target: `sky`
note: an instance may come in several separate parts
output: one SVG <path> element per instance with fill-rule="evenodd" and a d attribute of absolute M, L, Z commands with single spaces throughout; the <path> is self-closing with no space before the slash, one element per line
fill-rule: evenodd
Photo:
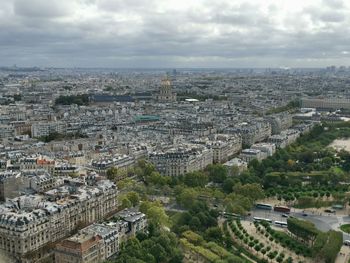
<path fill-rule="evenodd" d="M 340 0 L 0 0 L 0 66 L 11 66 L 74 67 L 170 68 L 193 67 L 219 68 L 260 67 L 322 67 L 332 65 L 341 65 L 350 66 L 350 0 Z"/>

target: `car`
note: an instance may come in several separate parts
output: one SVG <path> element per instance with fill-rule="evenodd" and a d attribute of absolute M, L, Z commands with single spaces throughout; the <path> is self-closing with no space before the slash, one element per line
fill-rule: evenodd
<path fill-rule="evenodd" d="M 306 217 L 307 215 L 308 217 L 308 214 L 304 212 L 303 214 L 302 212 L 302 216 Z"/>
<path fill-rule="evenodd" d="M 329 213 L 335 213 L 336 211 L 332 209 L 327 209 L 325 210 L 324 211 L 324 212 Z"/>
<path fill-rule="evenodd" d="M 290 216 L 287 214 L 283 214 L 280 216 L 287 218 Z"/>
<path fill-rule="evenodd" d="M 347 246 L 350 246 L 350 240 L 345 240 L 343 244 Z"/>

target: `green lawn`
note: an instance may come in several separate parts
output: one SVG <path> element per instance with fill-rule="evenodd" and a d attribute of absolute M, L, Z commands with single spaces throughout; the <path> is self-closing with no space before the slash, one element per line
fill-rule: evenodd
<path fill-rule="evenodd" d="M 344 224 L 340 226 L 340 229 L 345 232 L 348 233 L 350 233 L 350 224 Z"/>
<path fill-rule="evenodd" d="M 309 172 L 271 172 L 266 175 L 271 177 L 276 176 L 274 177 L 283 175 L 289 177 L 296 177 L 317 176 L 321 176 L 327 174 L 327 171 L 313 171 Z"/>

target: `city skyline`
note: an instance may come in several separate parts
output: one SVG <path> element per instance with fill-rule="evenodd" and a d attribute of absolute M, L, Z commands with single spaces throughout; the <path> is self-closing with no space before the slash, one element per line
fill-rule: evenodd
<path fill-rule="evenodd" d="M 92 0 L 58 1 L 33 0 L 29 2 L 22 0 L 13 0 L 3 3 L 0 9 L 0 53 L 2 67 L 14 65 L 22 66 L 57 67 L 159 68 L 230 68 L 253 67 L 257 68 L 272 67 L 323 67 L 331 65 L 350 65 L 349 34 L 349 3 L 342 1 L 317 0 L 309 1 L 278 1 L 274 0 L 264 1 L 202 1 L 198 0 L 184 1 L 141 1 L 137 0 L 127 1 Z"/>

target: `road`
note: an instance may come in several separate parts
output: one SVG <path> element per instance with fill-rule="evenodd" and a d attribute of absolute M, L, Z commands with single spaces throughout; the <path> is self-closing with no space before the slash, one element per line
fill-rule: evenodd
<path fill-rule="evenodd" d="M 350 216 L 344 215 L 339 215 L 327 213 L 317 214 L 314 212 L 306 211 L 305 213 L 301 210 L 296 209 L 292 209 L 292 211 L 289 215 L 297 218 L 301 218 L 309 221 L 315 224 L 318 229 L 322 231 L 335 230 L 340 231 L 340 225 L 350 223 Z M 266 210 L 260 209 L 256 209 L 251 211 L 251 215 L 245 218 L 245 220 L 253 221 L 253 217 L 257 217 L 269 219 L 273 221 L 279 221 L 286 222 L 287 218 L 282 216 L 283 213 Z M 343 245 L 336 259 L 335 263 L 348 263 L 350 256 L 350 247 Z M 350 234 L 342 232 L 343 234 L 343 240 L 350 240 Z"/>
<path fill-rule="evenodd" d="M 331 229 L 340 231 L 339 226 L 343 224 L 350 223 L 350 216 L 339 215 L 329 214 L 323 213 L 322 215 L 314 214 L 310 212 L 306 212 L 307 216 L 303 216 L 303 212 L 300 210 L 295 210 L 290 213 L 290 215 L 295 217 L 304 219 L 310 221 L 315 224 L 318 229 L 322 231 L 327 231 Z M 282 217 L 283 213 L 271 211 L 260 209 L 256 209 L 252 211 L 251 216 L 246 219 L 251 220 L 255 217 L 260 217 L 270 219 L 274 221 L 281 221 L 286 222 L 287 218 Z M 343 231 L 343 240 L 350 240 L 350 234 L 344 233 Z"/>

